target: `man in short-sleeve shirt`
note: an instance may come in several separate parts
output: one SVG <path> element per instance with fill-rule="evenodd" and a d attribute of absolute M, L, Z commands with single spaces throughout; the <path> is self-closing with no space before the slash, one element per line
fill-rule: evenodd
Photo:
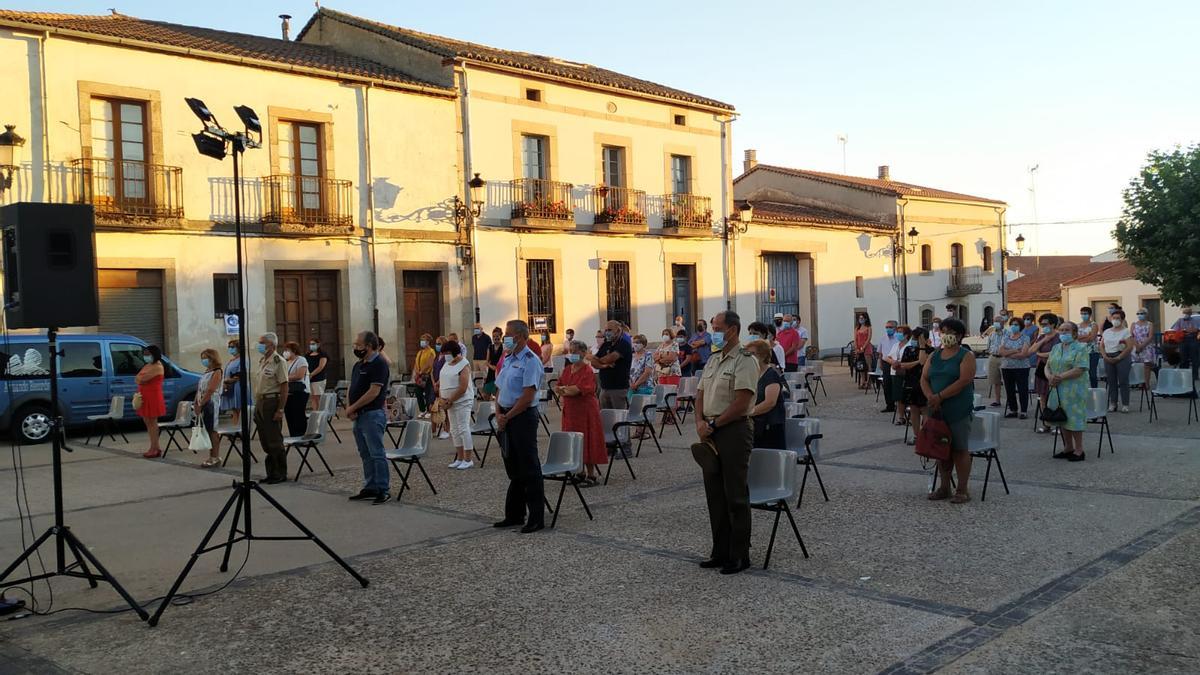
<path fill-rule="evenodd" d="M 276 484 L 287 480 L 286 450 L 283 444 L 282 425 L 283 413 L 288 394 L 288 364 L 277 350 L 278 338 L 275 333 L 265 333 L 259 339 L 257 349 L 262 356 L 255 365 L 251 385 L 255 409 L 254 414 L 261 446 L 265 455 L 264 464 L 266 475 L 264 483 Z"/>
<path fill-rule="evenodd" d="M 544 528 L 544 490 L 538 448 L 537 430 L 540 418 L 536 394 L 545 374 L 541 361 L 530 348 L 529 329 L 525 321 L 515 320 L 507 322 L 503 344 L 510 352 L 496 380 L 498 389 L 496 423 L 498 440 L 501 446 L 506 473 L 510 481 L 506 495 L 504 520 L 493 524 L 498 528 L 513 527 L 523 525 L 521 533 L 530 533 Z"/>
<path fill-rule="evenodd" d="M 473 329 L 473 334 L 471 338 L 472 355 L 471 358 L 473 372 L 483 374 L 487 372 L 488 366 L 488 355 L 489 349 L 492 343 L 491 337 L 482 330 L 481 324 L 475 323 Z"/>
<path fill-rule="evenodd" d="M 733 574 L 749 568 L 750 527 L 751 523 L 747 477 L 750 453 L 753 442 L 753 427 L 749 414 L 753 407 L 758 379 L 758 364 L 756 358 L 738 344 L 740 318 L 735 312 L 727 311 L 714 316 L 712 323 L 714 352 L 702 374 L 696 399 L 696 428 L 701 442 L 691 445 L 692 454 L 702 470 L 713 541 L 712 555 L 700 565 L 705 568 L 721 568 L 722 574 Z"/>
<path fill-rule="evenodd" d="M 383 442 L 387 421 L 384 406 L 386 399 L 390 373 L 386 360 L 380 356 L 380 340 L 372 331 L 364 331 L 357 336 L 354 345 L 354 354 L 359 360 L 354 365 L 350 387 L 347 395 L 349 403 L 346 409 L 347 416 L 353 421 L 353 432 L 363 467 L 364 480 L 361 491 L 349 499 L 357 501 L 370 499 L 376 505 L 385 503 L 390 500 L 389 485 L 390 475 Z"/>

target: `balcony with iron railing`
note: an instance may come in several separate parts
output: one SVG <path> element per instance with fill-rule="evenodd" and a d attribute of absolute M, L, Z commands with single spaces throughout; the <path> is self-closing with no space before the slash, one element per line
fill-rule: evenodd
<path fill-rule="evenodd" d="M 949 281 L 946 294 L 949 297 L 961 297 L 982 292 L 982 285 L 979 267 L 950 267 L 949 272 Z"/>
<path fill-rule="evenodd" d="M 152 164 L 136 161 L 90 158 L 82 158 L 71 161 L 71 172 L 79 180 L 74 202 L 84 204 L 92 204 L 98 223 L 104 225 L 124 225 L 158 227 L 163 224 L 159 221 L 183 219 L 182 167 Z"/>
<path fill-rule="evenodd" d="M 345 233 L 353 228 L 353 185 L 351 181 L 320 177 L 289 175 L 273 175 L 262 178 L 263 199 L 262 204 L 262 219 L 264 232 L 276 232 L 298 234 L 312 234 Z"/>
<path fill-rule="evenodd" d="M 691 194 L 674 193 L 662 195 L 663 219 L 663 233 L 684 236 L 712 236 L 713 211 L 710 198 Z"/>
<path fill-rule="evenodd" d="M 647 216 L 647 197 L 644 191 L 620 187 L 602 186 L 591 189 L 592 204 L 591 209 L 594 214 L 594 230 L 601 231 L 644 233 L 648 231 Z"/>
<path fill-rule="evenodd" d="M 547 180 L 526 178 L 511 180 L 508 185 L 512 207 L 511 216 L 511 225 L 516 228 L 570 230 L 575 228 L 573 197 L 573 184 Z"/>

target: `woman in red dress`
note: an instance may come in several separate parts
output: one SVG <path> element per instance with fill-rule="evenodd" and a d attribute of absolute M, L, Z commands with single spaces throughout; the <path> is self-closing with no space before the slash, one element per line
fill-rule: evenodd
<path fill-rule="evenodd" d="M 135 377 L 138 391 L 142 399 L 140 408 L 136 411 L 146 424 L 150 440 L 150 449 L 142 455 L 146 458 L 155 458 L 160 457 L 158 418 L 166 414 L 163 390 L 164 369 L 161 350 L 156 345 L 149 345 L 143 351 L 144 365 Z"/>
<path fill-rule="evenodd" d="M 595 486 L 600 480 L 600 465 L 608 463 L 608 457 L 598 401 L 596 397 L 596 377 L 590 366 L 582 358 L 587 352 L 587 345 L 577 340 L 568 345 L 567 362 L 555 388 L 563 404 L 562 431 L 584 433 L 584 451 L 583 460 L 587 473 L 579 475 L 585 486 Z"/>

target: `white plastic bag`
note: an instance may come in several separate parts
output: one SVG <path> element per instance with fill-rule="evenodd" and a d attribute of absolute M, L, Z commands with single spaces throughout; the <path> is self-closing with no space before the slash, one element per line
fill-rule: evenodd
<path fill-rule="evenodd" d="M 211 441 L 208 433 L 203 424 L 201 423 L 193 426 L 189 444 L 189 448 L 194 452 L 209 452 L 212 448 Z"/>

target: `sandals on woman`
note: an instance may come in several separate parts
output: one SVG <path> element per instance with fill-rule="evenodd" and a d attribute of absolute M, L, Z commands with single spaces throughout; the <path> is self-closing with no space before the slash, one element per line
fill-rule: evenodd
<path fill-rule="evenodd" d="M 938 489 L 927 494 L 927 499 L 931 501 L 936 501 L 945 500 L 950 498 L 950 489 L 948 488 Z"/>
<path fill-rule="evenodd" d="M 953 497 L 950 498 L 950 503 L 955 504 L 961 504 L 969 502 L 970 500 L 969 494 L 965 492 L 956 492 Z"/>
<path fill-rule="evenodd" d="M 220 466 L 222 460 L 218 457 L 209 457 L 200 464 L 201 468 L 212 468 Z"/>

